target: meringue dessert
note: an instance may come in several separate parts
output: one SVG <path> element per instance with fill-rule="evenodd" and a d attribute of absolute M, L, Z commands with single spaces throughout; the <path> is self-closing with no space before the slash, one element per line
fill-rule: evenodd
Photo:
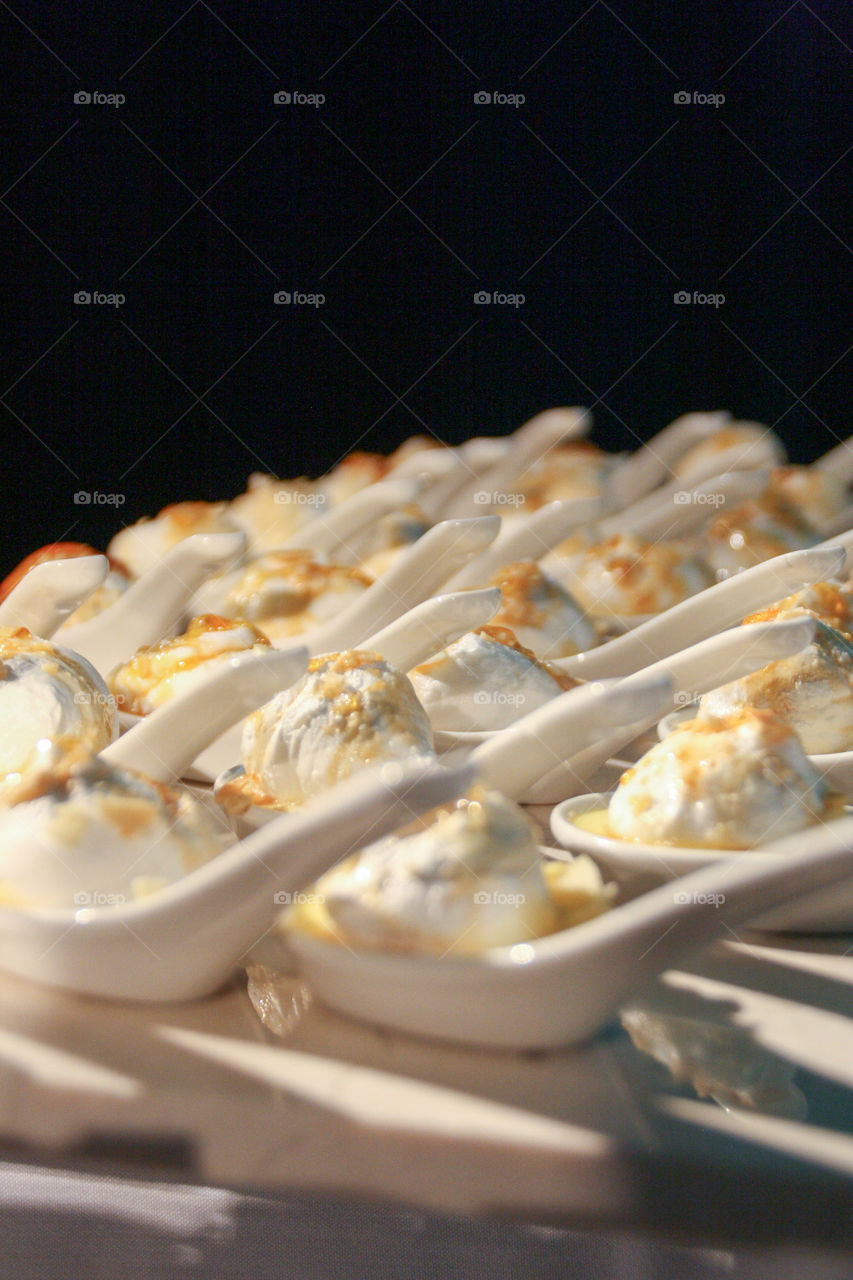
<path fill-rule="evenodd" d="M 767 493 L 771 500 L 780 501 L 793 510 L 815 531 L 820 531 L 822 527 L 845 509 L 849 501 L 846 482 L 831 471 L 808 466 L 789 465 L 775 469 L 771 472 Z"/>
<path fill-rule="evenodd" d="M 786 455 L 782 442 L 771 429 L 758 422 L 734 420 L 726 423 L 707 438 L 695 444 L 683 453 L 672 468 L 672 474 L 677 479 L 698 475 L 713 474 L 719 458 L 730 450 L 736 450 L 735 458 L 725 462 L 725 470 L 755 469 L 785 463 Z"/>
<path fill-rule="evenodd" d="M 144 646 L 126 663 L 111 673 L 108 682 L 119 710 L 137 716 L 146 715 L 206 677 L 210 670 L 225 663 L 236 654 L 249 651 L 260 653 L 271 648 L 270 640 L 250 623 L 207 614 L 193 618 L 183 635 L 165 640 L 154 646 Z"/>
<path fill-rule="evenodd" d="M 318 488 L 316 483 L 305 478 L 284 481 L 262 473 L 252 473 L 248 479 L 246 491 L 229 502 L 226 509 L 227 519 L 246 532 L 250 553 L 257 553 L 280 548 L 301 528 L 326 507 L 326 497 Z"/>
<path fill-rule="evenodd" d="M 226 502 L 212 503 L 201 501 L 185 501 L 168 505 L 152 518 L 144 517 L 135 523 L 127 526 L 114 536 L 108 546 L 107 555 L 121 562 L 134 577 L 139 577 L 158 563 L 170 549 L 193 534 L 235 532 L 238 526 L 228 515 Z"/>
<path fill-rule="evenodd" d="M 350 650 L 313 658 L 302 678 L 247 717 L 242 732 L 243 771 L 216 786 L 216 798 L 228 811 L 238 814 L 253 805 L 276 809 L 290 809 L 366 767 L 386 762 L 435 758 L 430 723 L 406 676 L 377 654 L 362 650 Z"/>
<path fill-rule="evenodd" d="M 690 848 L 745 850 L 816 824 L 827 816 L 828 792 L 822 777 L 809 760 L 794 730 L 767 711 L 747 708 L 725 717 L 696 719 L 682 725 L 649 750 L 634 767 L 623 774 L 610 802 L 607 816 L 608 834 L 622 840 Z"/>
<path fill-rule="evenodd" d="M 818 540 L 813 529 L 784 501 L 766 494 L 762 499 L 752 499 L 723 511 L 703 531 L 701 541 L 703 555 L 719 581 L 761 562 L 782 554 L 812 545 Z"/>
<path fill-rule="evenodd" d="M 617 457 L 607 453 L 587 440 L 565 442 L 554 447 L 540 460 L 519 478 L 517 486 L 519 495 L 523 497 L 525 509 L 531 511 L 556 500 L 595 497 L 602 493 L 608 477 L 618 461 Z"/>
<path fill-rule="evenodd" d="M 697 722 L 703 723 L 736 713 L 746 706 L 768 710 L 797 733 L 805 751 L 810 754 L 846 751 L 853 748 L 853 639 L 818 619 L 818 627 L 813 640 L 798 653 L 772 662 L 752 673 L 708 692 L 700 698 Z M 792 610 L 782 616 L 796 616 L 797 610 Z"/>
<path fill-rule="evenodd" d="M 270 640 L 276 641 L 299 635 L 335 617 L 363 593 L 372 583 L 372 578 L 357 567 L 317 561 L 309 551 L 267 551 L 238 568 L 211 579 L 195 594 L 193 608 L 196 613 L 213 613 L 229 618 L 245 620 L 257 625 Z"/>
<path fill-rule="evenodd" d="M 713 580 L 705 565 L 685 548 L 672 543 L 650 543 L 626 533 L 614 535 L 603 542 L 588 548 L 570 565 L 570 582 L 577 600 L 588 613 L 604 618 L 634 617 L 660 613 L 711 585 Z"/>
<path fill-rule="evenodd" d="M 494 624 L 510 629 L 522 645 L 531 651 L 541 660 L 569 657 L 593 647 L 598 639 L 596 629 L 567 589 L 533 560 L 506 564 L 493 575 L 487 585 L 501 587 L 502 603 L 493 620 Z"/>
<path fill-rule="evenodd" d="M 416 694 L 427 713 L 434 731 L 490 731 L 503 729 L 579 682 L 546 662 L 540 662 L 532 651 L 521 645 L 511 630 L 491 624 L 467 633 L 436 655 L 408 673 Z"/>
<path fill-rule="evenodd" d="M 354 543 L 359 567 L 372 578 L 377 578 L 387 571 L 404 551 L 428 531 L 431 526 L 425 515 L 416 504 L 410 503 L 384 515 L 370 527 L 366 539 L 360 539 Z"/>
<path fill-rule="evenodd" d="M 427 817 L 428 826 L 375 843 L 335 867 L 285 913 L 283 926 L 355 948 L 448 955 L 475 955 L 490 948 L 523 943 L 580 923 L 609 910 L 613 897 L 592 860 L 583 855 L 570 862 L 544 862 L 536 844 L 532 824 L 515 804 L 499 793 L 477 788 L 466 798 Z"/>
<path fill-rule="evenodd" d="M 70 767 L 67 759 L 51 764 L 13 807 L 0 811 L 0 906 L 19 908 L 77 908 L 116 904 L 146 895 L 176 881 L 220 853 L 231 839 L 205 808 L 188 793 L 152 781 L 132 771 L 108 766 L 100 758 L 79 759 Z"/>
<path fill-rule="evenodd" d="M 43 770 L 46 749 L 95 753 L 108 746 L 118 735 L 117 711 L 113 698 L 101 675 L 82 657 L 34 636 L 25 628 L 0 627 L 0 804 L 8 803 L 19 787 Z"/>

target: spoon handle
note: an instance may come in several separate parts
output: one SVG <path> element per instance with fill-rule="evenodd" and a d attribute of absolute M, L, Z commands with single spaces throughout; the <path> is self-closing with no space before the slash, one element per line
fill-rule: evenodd
<path fill-rule="evenodd" d="M 109 563 L 104 555 L 94 555 L 61 560 L 57 559 L 36 565 L 26 573 L 0 605 L 0 626 L 25 627 L 34 635 L 49 640 L 72 612 L 97 589 L 107 575 Z"/>
<path fill-rule="evenodd" d="M 596 519 L 601 510 L 600 498 L 570 499 L 552 502 L 507 528 L 503 527 L 492 546 L 458 572 L 447 584 L 447 590 L 459 590 L 484 584 L 502 566 L 516 561 L 530 559 L 538 560 L 577 528 Z"/>
<path fill-rule="evenodd" d="M 577 687 L 548 702 L 473 750 L 470 756 L 485 783 L 514 798 L 523 795 L 537 779 L 594 743 L 603 731 L 646 715 L 659 716 L 664 706 L 671 705 L 672 682 L 669 676 L 656 674 L 645 680 L 643 672 L 629 688 L 621 687 L 627 682 L 604 682 Z"/>
<path fill-rule="evenodd" d="M 845 547 L 833 543 L 785 554 L 760 564 L 704 590 L 601 647 L 560 661 L 561 670 L 582 679 L 596 679 L 606 676 L 630 675 L 652 659 L 660 659 L 729 627 L 735 626 L 746 616 L 809 584 L 838 575 L 842 570 L 845 558 Z"/>
<path fill-rule="evenodd" d="M 244 653 L 217 667 L 207 678 L 156 710 L 101 752 L 101 757 L 111 764 L 136 769 L 159 781 L 169 782 L 183 775 L 199 753 L 233 724 L 297 679 L 307 667 L 308 651 L 302 647 L 286 651 L 270 650 L 264 653 Z"/>
<path fill-rule="evenodd" d="M 501 590 L 496 587 L 480 590 L 461 591 L 428 599 L 382 630 L 363 641 L 361 647 L 377 652 L 401 671 L 406 672 L 432 657 L 468 631 L 484 625 L 494 616 L 501 604 Z"/>
<path fill-rule="evenodd" d="M 142 645 L 158 643 L 176 625 L 189 599 L 210 574 L 222 568 L 242 553 L 247 537 L 241 532 L 193 535 L 174 546 L 162 559 L 133 583 L 112 605 L 92 619 L 74 626 L 61 628 L 58 641 L 86 657 L 102 674 L 107 675 L 116 665 L 129 657 Z"/>
<path fill-rule="evenodd" d="M 388 571 L 379 578 L 337 618 L 301 637 L 313 655 L 357 646 L 365 637 L 382 629 L 413 607 L 434 594 L 459 567 L 490 544 L 497 534 L 500 524 L 499 516 L 488 516 L 475 519 L 442 521 L 429 530 L 400 556 Z"/>

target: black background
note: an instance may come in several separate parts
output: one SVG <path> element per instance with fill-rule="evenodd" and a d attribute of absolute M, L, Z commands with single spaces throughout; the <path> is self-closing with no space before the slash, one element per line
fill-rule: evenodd
<path fill-rule="evenodd" d="M 468 0 L 325 4 L 115 2 L 89 5 L 0 2 L 5 98 L 0 213 L 3 247 L 0 395 L 6 497 L 1 568 L 44 541 L 69 537 L 104 544 L 117 527 L 176 499 L 232 497 L 252 470 L 319 474 L 352 448 L 388 450 L 415 431 L 449 441 L 510 431 L 538 410 L 558 402 L 594 405 L 597 439 L 611 448 L 631 447 L 685 410 L 724 407 L 775 426 L 795 460 L 808 460 L 849 433 L 850 299 L 853 270 L 853 14 L 848 3 L 489 3 Z M 522 306 L 474 305 L 477 290 L 525 294 Z M 125 294 L 124 305 L 74 305 L 78 290 Z M 322 307 L 274 305 L 279 290 L 326 296 Z M 679 289 L 725 296 L 722 305 L 674 305 Z M 273 102 L 280 90 L 325 95 L 323 106 Z M 475 103 L 477 92 L 525 94 L 524 105 Z M 80 92 L 126 95 L 123 106 L 74 103 Z M 722 105 L 674 102 L 678 92 L 725 95 Z M 74 504 L 79 490 L 118 497 L 123 503 Z"/>

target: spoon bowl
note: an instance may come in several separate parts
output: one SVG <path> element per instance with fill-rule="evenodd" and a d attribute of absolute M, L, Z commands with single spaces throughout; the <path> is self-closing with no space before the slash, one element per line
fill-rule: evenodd
<path fill-rule="evenodd" d="M 773 852 L 724 858 L 678 881 L 678 890 L 665 884 L 594 919 L 546 937 L 463 957 L 357 950 L 292 929 L 288 936 L 306 981 L 318 998 L 334 1009 L 379 1026 L 451 1042 L 506 1049 L 551 1049 L 587 1040 L 611 1020 L 626 999 L 684 955 L 732 933 L 759 913 L 818 889 L 827 892 L 853 875 L 853 819 L 845 819 L 801 838 L 778 843 Z"/>

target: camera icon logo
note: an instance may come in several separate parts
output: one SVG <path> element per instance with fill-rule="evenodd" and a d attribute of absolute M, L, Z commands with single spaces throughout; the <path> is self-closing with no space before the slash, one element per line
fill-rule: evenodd
<path fill-rule="evenodd" d="M 491 901 L 491 894 L 485 891 L 478 891 L 473 896 L 474 905 L 488 905 Z"/>
<path fill-rule="evenodd" d="M 490 104 L 492 100 L 492 93 L 484 91 L 479 91 L 474 94 L 474 103 L 479 105 L 484 104 Z"/>
<path fill-rule="evenodd" d="M 79 891 L 74 894 L 74 905 L 80 907 L 91 905 L 92 897 L 91 893 L 87 891 Z"/>
<path fill-rule="evenodd" d="M 474 294 L 473 300 L 475 305 L 487 305 L 491 303 L 492 299 L 491 293 L 487 291 L 479 291 Z"/>
<path fill-rule="evenodd" d="M 274 93 L 273 100 L 276 105 L 287 105 L 292 103 L 292 93 L 285 91 L 278 91 Z"/>
<path fill-rule="evenodd" d="M 673 294 L 673 300 L 676 305 L 689 305 L 691 302 L 691 296 L 689 292 L 685 290 L 680 290 Z"/>
<path fill-rule="evenodd" d="M 686 105 L 691 103 L 691 96 L 689 92 L 685 91 L 679 91 L 673 94 L 673 102 L 677 105 Z"/>
<path fill-rule="evenodd" d="M 74 496 L 73 501 L 75 505 L 90 505 L 92 501 L 91 493 L 84 491 L 78 491 Z"/>
<path fill-rule="evenodd" d="M 292 300 L 292 296 L 290 292 L 284 291 L 279 291 L 274 294 L 274 303 L 277 305 L 289 305 Z"/>
<path fill-rule="evenodd" d="M 479 690 L 473 694 L 473 701 L 475 705 L 487 705 L 490 701 L 490 696 L 488 692 L 484 690 Z"/>
<path fill-rule="evenodd" d="M 674 893 L 674 903 L 678 905 L 688 905 L 691 901 L 691 896 L 688 892 L 682 891 Z"/>
<path fill-rule="evenodd" d="M 83 105 L 92 103 L 92 93 L 85 91 L 76 91 L 73 96 L 73 100 L 75 104 Z"/>
<path fill-rule="evenodd" d="M 90 292 L 86 291 L 79 291 L 74 294 L 73 300 L 75 305 L 89 305 L 92 301 L 92 296 Z"/>
<path fill-rule="evenodd" d="M 273 900 L 275 904 L 281 906 L 290 905 L 292 900 L 290 892 L 286 891 L 279 891 L 274 894 Z"/>

